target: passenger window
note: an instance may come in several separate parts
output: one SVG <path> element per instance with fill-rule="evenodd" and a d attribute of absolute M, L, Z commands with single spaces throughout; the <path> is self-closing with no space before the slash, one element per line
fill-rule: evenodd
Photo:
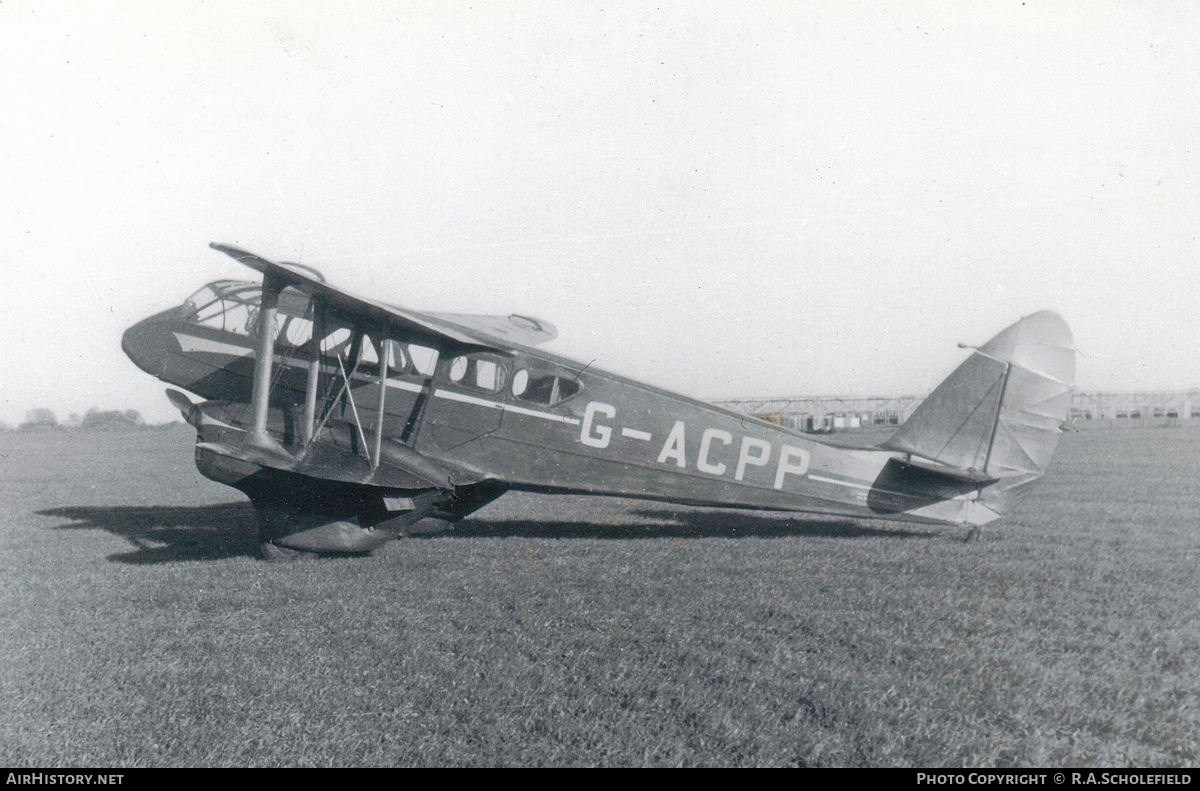
<path fill-rule="evenodd" d="M 294 347 L 300 347 L 307 343 L 311 339 L 313 327 L 312 320 L 296 317 L 291 317 L 284 326 L 283 338 L 286 343 Z"/>
<path fill-rule="evenodd" d="M 402 345 L 398 342 L 394 340 L 387 340 L 384 345 L 387 352 L 387 362 L 389 372 L 393 372 L 399 374 L 407 372 L 408 366 L 407 356 Z"/>
<path fill-rule="evenodd" d="M 331 332 L 322 340 L 321 345 L 323 352 L 328 354 L 339 353 L 342 351 L 341 347 L 345 346 L 349 342 L 351 335 L 350 329 L 344 328 L 340 328 Z"/>
<path fill-rule="evenodd" d="M 555 405 L 573 396 L 581 389 L 577 381 L 560 376 L 552 375 L 544 375 L 531 378 L 521 393 L 513 393 L 523 400 L 545 405 Z"/>
<path fill-rule="evenodd" d="M 364 333 L 361 337 L 358 358 L 355 364 L 359 372 L 369 377 L 378 376 L 380 371 L 379 362 L 380 358 L 379 349 L 372 337 Z"/>
<path fill-rule="evenodd" d="M 468 361 L 466 357 L 459 356 L 451 361 L 449 372 L 449 379 L 453 382 L 460 382 L 465 376 L 468 366 Z"/>
<path fill-rule="evenodd" d="M 513 376 L 512 391 L 513 395 L 519 397 L 526 391 L 528 385 L 529 373 L 526 369 L 521 369 Z"/>
<path fill-rule="evenodd" d="M 555 403 L 565 400 L 575 395 L 581 388 L 577 380 L 569 379 L 559 377 L 559 395 L 558 399 Z"/>
<path fill-rule="evenodd" d="M 376 350 L 375 344 L 371 337 L 364 334 L 362 338 L 360 355 L 359 353 L 360 362 L 369 365 L 373 365 L 377 366 L 379 362 L 379 356 Z"/>
<path fill-rule="evenodd" d="M 500 368 L 496 362 L 488 360 L 477 360 L 475 366 L 475 383 L 477 387 L 493 392 L 499 388 L 501 384 Z"/>
<path fill-rule="evenodd" d="M 427 376 L 432 376 L 436 370 L 439 354 L 437 350 L 413 344 L 408 344 L 408 352 L 414 369 L 420 374 Z"/>
<path fill-rule="evenodd" d="M 540 376 L 532 379 L 524 392 L 523 399 L 531 402 L 548 405 L 554 402 L 557 391 L 557 376 Z"/>

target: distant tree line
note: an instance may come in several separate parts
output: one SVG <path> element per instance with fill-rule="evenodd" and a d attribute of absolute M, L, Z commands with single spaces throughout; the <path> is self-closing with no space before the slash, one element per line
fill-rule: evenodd
<path fill-rule="evenodd" d="M 182 424 L 180 420 L 162 424 L 147 424 L 137 410 L 102 410 L 92 407 L 82 417 L 74 412 L 65 424 L 59 422 L 54 412 L 46 408 L 38 408 L 27 411 L 24 421 L 15 430 L 24 432 L 69 430 L 118 432 L 165 428 Z M 0 431 L 9 431 L 14 430 L 6 424 L 0 422 Z"/>

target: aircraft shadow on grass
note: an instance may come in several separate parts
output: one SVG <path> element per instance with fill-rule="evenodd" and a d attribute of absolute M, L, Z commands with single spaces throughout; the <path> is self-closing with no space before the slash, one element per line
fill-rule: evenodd
<path fill-rule="evenodd" d="M 467 519 L 448 532 L 428 534 L 419 538 L 517 537 L 571 539 L 741 538 L 746 537 L 774 538 L 797 537 L 824 538 L 930 538 L 937 534 L 933 529 L 882 528 L 843 520 L 800 519 L 769 515 L 660 508 L 636 508 L 620 512 L 631 521 L 622 523 L 544 519 Z M 124 539 L 134 546 L 133 551 L 109 555 L 109 561 L 139 565 L 258 556 L 260 543 L 254 509 L 248 502 L 234 502 L 194 507 L 164 506 L 67 506 L 38 511 L 40 515 L 71 520 L 53 527 L 60 530 L 99 529 Z"/>
<path fill-rule="evenodd" d="M 124 539 L 134 547 L 133 551 L 109 555 L 109 561 L 133 564 L 149 564 L 259 556 L 256 514 L 249 502 L 232 502 L 197 507 L 163 506 L 67 506 L 38 511 L 39 515 L 72 520 L 53 527 L 60 530 L 99 529 Z"/>
<path fill-rule="evenodd" d="M 806 537 L 813 538 L 931 538 L 936 531 L 894 526 L 884 528 L 842 520 L 802 518 L 757 513 L 644 507 L 624 510 L 620 513 L 631 521 L 623 523 L 534 519 L 468 519 L 456 525 L 454 531 L 437 535 L 452 537 L 519 537 L 584 539 L 737 538 L 751 537 L 768 538 Z"/>

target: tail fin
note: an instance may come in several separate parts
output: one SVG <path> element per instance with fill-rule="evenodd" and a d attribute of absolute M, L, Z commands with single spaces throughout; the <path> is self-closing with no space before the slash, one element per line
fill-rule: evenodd
<path fill-rule="evenodd" d="M 1042 311 L 1020 319 L 977 350 L 940 384 L 884 446 L 929 460 L 956 476 L 983 483 L 1019 477 L 1040 477 L 1050 463 L 1069 412 L 1075 372 L 1075 351 L 1070 329 L 1057 313 Z"/>

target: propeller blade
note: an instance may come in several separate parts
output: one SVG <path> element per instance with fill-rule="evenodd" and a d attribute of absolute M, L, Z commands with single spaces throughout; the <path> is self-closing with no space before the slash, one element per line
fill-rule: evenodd
<path fill-rule="evenodd" d="M 195 406 L 185 394 L 175 389 L 167 388 L 166 394 L 171 403 L 180 411 L 185 421 L 198 428 L 198 411 Z"/>

